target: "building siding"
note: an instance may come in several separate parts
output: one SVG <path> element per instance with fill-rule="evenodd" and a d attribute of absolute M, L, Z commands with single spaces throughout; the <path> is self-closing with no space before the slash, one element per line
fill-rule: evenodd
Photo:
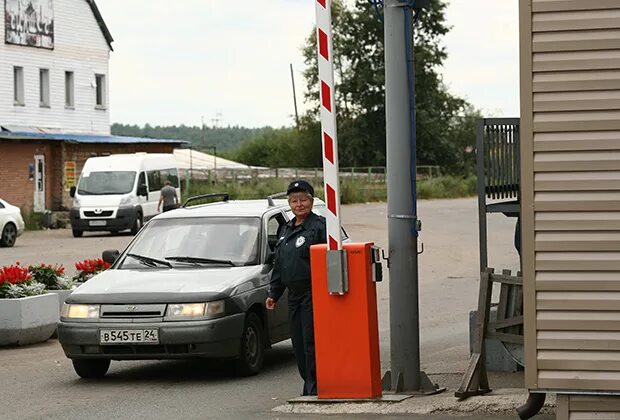
<path fill-rule="evenodd" d="M 571 395 L 559 395 L 557 399 L 556 420 L 585 420 L 596 419 L 607 420 L 620 419 L 620 397 L 612 396 Z"/>
<path fill-rule="evenodd" d="M 4 19 L 0 19 L 0 125 L 33 126 L 68 132 L 85 132 L 101 134 L 110 134 L 109 105 L 109 91 L 106 95 L 107 109 L 95 109 L 96 90 L 92 85 L 95 79 L 95 74 L 104 74 L 106 78 L 106 90 L 109 90 L 109 71 L 108 67 L 110 48 L 101 31 L 90 7 L 85 0 L 54 0 L 54 50 L 50 50 L 5 44 Z M 25 106 L 14 106 L 13 101 L 13 66 L 20 66 L 24 68 Z M 41 108 L 39 102 L 39 68 L 46 68 L 50 70 L 50 108 Z M 74 71 L 74 109 L 65 109 L 65 71 Z M 0 6 L 3 10 L 4 6 L 0 1 Z"/>
<path fill-rule="evenodd" d="M 40 154 L 45 156 L 46 168 L 46 208 L 56 211 L 69 209 L 73 203 L 65 185 L 63 168 L 65 161 L 76 161 L 76 182 L 86 160 L 91 156 L 142 152 L 153 153 L 173 153 L 173 145 L 167 144 L 131 144 L 125 145 L 103 144 L 81 144 L 58 142 L 36 142 L 32 141 L 16 142 L 6 142 L 0 141 L 0 156 L 2 160 L 0 171 L 0 197 L 15 205 L 19 206 L 27 214 L 31 213 L 34 205 L 34 180 L 29 179 L 28 165 L 33 162 L 34 155 Z"/>
<path fill-rule="evenodd" d="M 570 391 L 593 391 L 620 392 L 620 10 L 617 1 L 603 0 L 520 0 L 521 33 L 522 187 L 524 292 L 526 343 L 526 386 L 532 389 Z"/>

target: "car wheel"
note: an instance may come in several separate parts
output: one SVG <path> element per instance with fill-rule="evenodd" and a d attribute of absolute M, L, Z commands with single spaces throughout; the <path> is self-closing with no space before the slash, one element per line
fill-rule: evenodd
<path fill-rule="evenodd" d="M 141 228 L 142 226 L 142 215 L 141 213 L 137 213 L 136 218 L 131 229 L 131 233 L 132 235 L 136 235 Z"/>
<path fill-rule="evenodd" d="M 83 231 L 76 229 L 72 229 L 72 231 L 73 237 L 78 238 L 83 236 Z"/>
<path fill-rule="evenodd" d="M 265 348 L 265 338 L 263 325 L 256 313 L 250 312 L 246 317 L 240 344 L 240 355 L 237 361 L 237 367 L 238 373 L 244 376 L 256 375 L 263 367 Z"/>
<path fill-rule="evenodd" d="M 2 231 L 0 238 L 0 246 L 5 247 L 12 247 L 15 243 L 17 235 L 17 231 L 16 226 L 12 223 L 7 223 Z"/>
<path fill-rule="evenodd" d="M 104 376 L 107 372 L 109 368 L 111 360 L 107 359 L 94 359 L 90 360 L 80 359 L 74 359 L 72 361 L 75 372 L 82 378 L 87 379 L 100 378 Z"/>

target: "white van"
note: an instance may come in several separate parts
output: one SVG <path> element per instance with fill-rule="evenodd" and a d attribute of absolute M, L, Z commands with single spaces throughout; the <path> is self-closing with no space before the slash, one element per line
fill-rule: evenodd
<path fill-rule="evenodd" d="M 115 233 L 122 230 L 130 229 L 133 234 L 137 233 L 145 221 L 156 215 L 161 189 L 167 179 L 177 190 L 177 194 L 180 199 L 179 177 L 174 154 L 157 154 L 137 153 L 135 154 L 123 154 L 89 158 L 83 167 L 77 187 L 72 187 L 71 195 L 74 199 L 70 215 L 70 220 L 74 237 L 81 237 L 84 231 L 109 231 Z"/>

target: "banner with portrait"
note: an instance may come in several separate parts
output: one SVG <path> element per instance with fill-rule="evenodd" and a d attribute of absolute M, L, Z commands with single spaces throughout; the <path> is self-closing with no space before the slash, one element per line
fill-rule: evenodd
<path fill-rule="evenodd" d="M 54 17 L 53 0 L 4 0 L 5 11 L 4 15 L 5 23 L 5 43 L 10 44 L 43 48 L 50 49 L 54 49 Z"/>

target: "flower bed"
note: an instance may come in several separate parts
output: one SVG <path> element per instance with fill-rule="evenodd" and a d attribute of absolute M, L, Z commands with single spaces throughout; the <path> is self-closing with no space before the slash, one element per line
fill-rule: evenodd
<path fill-rule="evenodd" d="M 14 299 L 32 296 L 40 295 L 44 293 L 46 288 L 45 284 L 40 283 L 34 279 L 28 268 L 22 267 L 18 261 L 15 265 L 0 267 L 0 298 L 9 299 Z"/>
<path fill-rule="evenodd" d="M 22 267 L 18 261 L 15 265 L 0 267 L 0 345 L 22 345 L 44 341 L 50 338 L 55 330 L 58 319 L 59 309 L 58 297 L 52 294 L 46 294 L 46 285 L 34 279 L 28 268 Z"/>
<path fill-rule="evenodd" d="M 95 259 L 87 259 L 82 261 L 75 264 L 75 266 L 77 273 L 73 278 L 74 281 L 79 282 L 84 282 L 88 280 L 100 272 L 108 269 L 111 265 L 107 262 L 100 258 Z"/>
<path fill-rule="evenodd" d="M 73 280 L 65 275 L 65 268 L 61 265 L 54 265 L 54 266 L 43 263 L 35 266 L 33 265 L 29 266 L 28 270 L 31 274 L 34 280 L 45 285 L 47 290 L 70 290 L 73 285 Z"/>
<path fill-rule="evenodd" d="M 9 345 L 22 345 L 45 341 L 54 335 L 62 305 L 75 286 L 75 282 L 84 282 L 91 278 L 98 273 L 110 267 L 110 264 L 100 259 L 88 259 L 74 264 L 77 272 L 73 279 L 67 276 L 62 265 L 50 265 L 43 263 L 26 267 L 22 266 L 19 262 L 9 266 L 0 267 L 0 346 Z"/>

